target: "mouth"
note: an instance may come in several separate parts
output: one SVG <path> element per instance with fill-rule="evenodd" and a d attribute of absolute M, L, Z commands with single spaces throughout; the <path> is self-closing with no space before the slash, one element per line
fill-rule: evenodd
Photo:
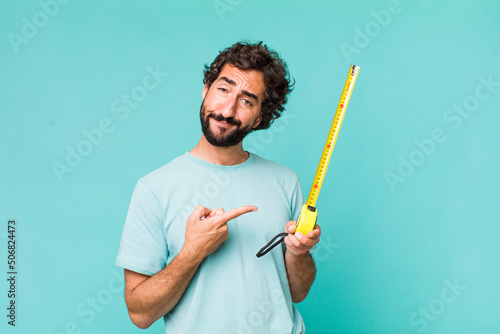
<path fill-rule="evenodd" d="M 214 119 L 214 120 L 218 126 L 225 128 L 229 128 L 233 126 L 235 124 L 231 124 L 224 121 L 219 121 Z"/>
<path fill-rule="evenodd" d="M 216 125 L 222 128 L 226 128 L 224 129 L 230 128 L 234 126 L 236 126 L 236 124 L 230 123 L 224 120 L 218 120 L 218 119 L 214 117 L 209 117 L 214 121 Z"/>

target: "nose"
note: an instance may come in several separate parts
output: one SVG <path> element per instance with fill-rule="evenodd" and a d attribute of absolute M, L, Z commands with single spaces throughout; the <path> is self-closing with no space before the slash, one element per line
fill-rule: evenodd
<path fill-rule="evenodd" d="M 236 98 L 230 97 L 224 101 L 224 103 L 221 109 L 221 115 L 225 118 L 230 118 L 235 116 L 236 112 L 237 105 L 237 101 Z"/>

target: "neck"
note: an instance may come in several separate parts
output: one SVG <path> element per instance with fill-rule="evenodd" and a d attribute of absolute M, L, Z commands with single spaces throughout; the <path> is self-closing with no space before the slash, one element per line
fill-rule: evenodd
<path fill-rule="evenodd" d="M 246 161 L 249 157 L 249 153 L 243 150 L 242 142 L 234 146 L 230 147 L 218 147 L 214 146 L 207 141 L 203 134 L 198 144 L 189 152 L 194 156 L 200 159 L 210 163 L 221 165 L 233 165 L 240 164 Z"/>

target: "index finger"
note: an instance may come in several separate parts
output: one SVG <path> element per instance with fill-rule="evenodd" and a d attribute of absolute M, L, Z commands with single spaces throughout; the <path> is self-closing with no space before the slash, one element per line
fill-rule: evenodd
<path fill-rule="evenodd" d="M 228 221 L 238 217 L 246 213 L 254 211 L 257 211 L 257 206 L 247 205 L 230 210 L 222 214 L 215 216 L 218 220 L 220 222 L 225 223 Z"/>

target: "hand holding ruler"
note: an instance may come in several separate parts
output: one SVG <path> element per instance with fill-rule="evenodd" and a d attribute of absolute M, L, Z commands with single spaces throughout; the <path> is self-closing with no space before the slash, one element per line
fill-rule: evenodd
<path fill-rule="evenodd" d="M 303 206 L 296 224 L 296 232 L 300 232 L 306 235 L 315 228 L 317 217 L 317 211 L 315 206 L 328 166 L 338 135 L 349 101 L 353 89 L 360 67 L 351 64 L 349 71 L 340 100 L 333 120 L 329 133 L 316 173 L 307 201 Z M 258 258 L 264 255 L 281 242 L 282 242 L 288 233 L 281 233 L 276 236 L 256 254 Z M 279 236 L 283 237 L 278 241 L 271 245 Z"/>

